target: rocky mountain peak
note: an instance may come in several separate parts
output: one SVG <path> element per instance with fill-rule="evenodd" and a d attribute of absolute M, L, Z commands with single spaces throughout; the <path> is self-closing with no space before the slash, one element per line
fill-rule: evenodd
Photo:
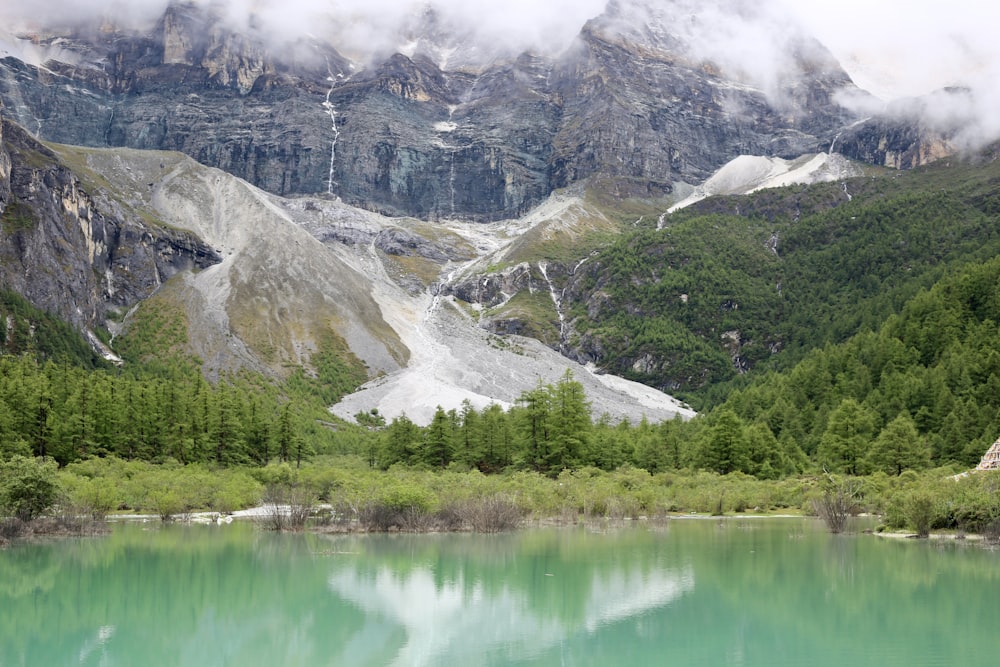
<path fill-rule="evenodd" d="M 431 220 L 454 219 L 489 221 L 520 216 L 558 189 L 596 177 L 610 179 L 622 196 L 671 197 L 676 185 L 695 186 L 732 159 L 745 154 L 791 159 L 828 148 L 836 136 L 862 116 L 840 103 L 844 92 L 863 97 L 826 49 L 764 3 L 680 0 L 613 0 L 587 24 L 569 49 L 517 54 L 487 40 L 473 22 L 428 10 L 386 21 L 399 35 L 373 39 L 372 53 L 382 53 L 392 41 L 403 46 L 366 64 L 348 62 L 337 49 L 349 16 L 333 32 L 313 34 L 302 47 L 289 44 L 287 30 L 271 30 L 262 15 L 234 20 L 223 3 L 171 2 L 150 31 L 77 32 L 72 49 L 50 50 L 45 63 L 9 58 L 0 60 L 0 96 L 12 117 L 41 138 L 68 144 L 178 150 L 277 194 L 324 194 L 370 210 Z M 836 144 L 847 150 L 856 144 L 846 136 Z M 890 154 L 911 150 L 889 143 Z M 856 147 L 854 154 L 867 155 L 873 151 Z"/>

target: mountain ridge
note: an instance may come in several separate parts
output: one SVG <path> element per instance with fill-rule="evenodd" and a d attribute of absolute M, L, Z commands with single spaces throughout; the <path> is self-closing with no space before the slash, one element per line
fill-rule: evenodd
<path fill-rule="evenodd" d="M 10 56 L 0 61 L 0 96 L 12 117 L 46 139 L 69 144 L 179 150 L 276 194 L 329 194 L 355 205 L 388 214 L 434 219 L 494 220 L 521 216 L 554 191 L 594 176 L 617 179 L 623 195 L 667 198 L 677 183 L 696 184 L 739 154 L 766 154 L 789 159 L 827 147 L 838 131 L 860 118 L 838 102 L 840 90 L 854 90 L 848 76 L 819 44 L 802 37 L 781 39 L 781 48 L 791 50 L 791 64 L 767 91 L 753 76 L 743 82 L 710 62 L 708 54 L 685 55 L 696 41 L 654 37 L 643 42 L 621 25 L 621 13 L 643 8 L 637 3 L 611 3 L 605 13 L 585 24 L 574 44 L 557 56 L 524 53 L 484 64 L 477 69 L 443 69 L 416 50 L 411 57 L 398 53 L 363 67 L 350 62 L 332 46 L 313 39 L 303 52 L 270 49 L 251 34 L 237 34 L 209 6 L 171 2 L 153 32 L 137 35 L 120 29 L 34 37 L 57 57 L 72 51 L 76 62 L 31 65 Z M 669 16 L 660 11 L 655 26 L 668 25 Z M 679 0 L 676 12 L 690 9 Z"/>

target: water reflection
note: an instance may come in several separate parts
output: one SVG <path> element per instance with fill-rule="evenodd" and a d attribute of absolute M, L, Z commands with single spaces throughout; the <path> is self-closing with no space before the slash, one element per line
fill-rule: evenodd
<path fill-rule="evenodd" d="M 367 621 L 362 633 L 371 637 L 383 632 L 387 622 L 403 630 L 389 665 L 459 664 L 478 661 L 475 656 L 502 654 L 505 660 L 521 661 L 538 656 L 577 633 L 593 633 L 606 624 L 620 622 L 668 604 L 695 588 L 692 567 L 662 567 L 642 557 L 582 560 L 578 556 L 590 543 L 590 558 L 598 555 L 585 535 L 549 532 L 543 536 L 459 537 L 426 536 L 370 539 L 368 558 L 338 565 L 327 580 L 332 592 L 365 611 Z M 418 564 L 401 570 L 391 561 L 401 551 Z M 369 662 L 365 656 L 344 653 L 342 665 Z M 517 558 L 522 549 L 533 555 Z"/>
<path fill-rule="evenodd" d="M 621 565 L 610 572 L 594 572 L 583 593 L 572 593 L 582 598 L 582 618 L 574 624 L 556 615 L 541 614 L 531 602 L 532 591 L 505 585 L 489 589 L 480 581 L 467 581 L 464 576 L 441 584 L 430 567 L 421 567 L 401 575 L 389 566 L 370 566 L 359 563 L 339 570 L 330 576 L 329 587 L 339 596 L 365 610 L 369 620 L 362 632 L 369 636 L 377 634 L 386 621 L 402 626 L 406 637 L 389 665 L 439 664 L 445 657 L 458 660 L 466 653 L 487 654 L 502 651 L 511 658 L 520 659 L 536 656 L 582 630 L 592 633 L 605 623 L 618 622 L 668 604 L 694 588 L 694 576 L 691 568 L 646 572 Z M 546 573 L 552 575 L 544 585 L 559 589 L 558 573 Z M 343 655 L 343 664 L 354 664 L 361 656 Z"/>
<path fill-rule="evenodd" d="M 993 665 L 1000 649 L 996 600 L 1000 593 L 1000 553 L 954 545 L 883 541 L 870 536 L 831 536 L 803 521 L 680 521 L 655 532 L 646 524 L 601 535 L 578 529 L 524 531 L 509 535 L 340 536 L 274 535 L 243 526 L 116 530 L 111 537 L 19 546 L 0 552 L 0 665 L 348 665 L 601 665 L 618 664 L 866 666 Z"/>
<path fill-rule="evenodd" d="M 84 665 L 91 663 L 90 657 L 95 654 L 99 657 L 98 664 L 106 663 L 107 655 L 105 649 L 107 643 L 113 636 L 115 632 L 115 625 L 106 625 L 99 628 L 95 637 L 86 641 L 80 650 L 78 664 Z"/>

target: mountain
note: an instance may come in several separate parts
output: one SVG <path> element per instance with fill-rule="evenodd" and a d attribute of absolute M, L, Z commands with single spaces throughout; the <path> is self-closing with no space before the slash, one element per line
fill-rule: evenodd
<path fill-rule="evenodd" d="M 663 420 L 693 411 L 661 391 L 684 391 L 694 400 L 742 373 L 878 323 L 945 270 L 995 247 L 988 223 L 990 167 L 962 162 L 960 172 L 978 185 L 963 190 L 941 164 L 901 175 L 881 168 L 910 169 L 956 154 L 966 145 L 961 115 L 930 123 L 939 98 L 878 110 L 823 46 L 761 3 L 613 0 L 565 47 L 517 51 L 490 44 L 431 8 L 403 18 L 366 53 L 342 38 L 347 30 L 282 42 L 260 22 L 235 23 L 224 2 L 170 2 L 150 26 L 96 18 L 60 28 L 40 27 L 0 39 L 0 189 L 2 286 L 78 327 L 110 358 L 121 352 L 130 364 L 169 353 L 195 358 L 210 379 L 246 370 L 283 381 L 302 373 L 333 382 L 336 396 L 369 381 L 333 408 L 343 418 L 368 409 L 428 422 L 438 404 L 511 404 L 539 383 L 554 383 L 570 368 L 585 386 L 595 414 Z M 945 194 L 922 194 L 908 183 L 939 187 Z M 939 93 L 951 103 L 967 94 L 958 89 Z"/>
<path fill-rule="evenodd" d="M 66 320 L 91 336 L 96 328 L 105 326 L 110 319 L 123 317 L 130 307 L 147 298 L 178 272 L 207 268 L 222 258 L 196 235 L 160 224 L 157 220 L 109 196 L 99 185 L 104 177 L 90 172 L 88 183 L 53 151 L 36 141 L 22 128 L 6 121 L 0 124 L 0 211 L 3 233 L 0 243 L 0 280 L 5 288 L 23 295 L 32 304 Z"/>
<path fill-rule="evenodd" d="M 7 52 L 24 56 L 31 44 L 31 63 L 12 55 L 0 60 L 0 95 L 9 116 L 40 138 L 64 144 L 182 151 L 205 165 L 218 167 L 274 194 L 331 194 L 348 203 L 386 214 L 432 219 L 494 220 L 521 216 L 556 190 L 590 178 L 610 178 L 623 196 L 668 197 L 678 183 L 696 184 L 742 153 L 792 158 L 830 145 L 837 133 L 860 118 L 837 101 L 844 91 L 863 97 L 827 50 L 800 32 L 743 6 L 741 11 L 773 45 L 774 73 L 762 74 L 713 62 L 714 52 L 698 53 L 711 26 L 691 27 L 678 16 L 705 23 L 716 19 L 691 2 L 652 3 L 611 1 L 605 12 L 585 24 L 574 42 L 561 53 L 481 54 L 427 12 L 405 29 L 409 56 L 399 52 L 365 63 L 348 61 L 334 44 L 311 37 L 296 49 L 270 44 L 261 32 L 237 32 L 216 4 L 172 2 L 153 28 L 142 32 L 106 23 L 10 38 Z"/>
<path fill-rule="evenodd" d="M 42 145 L 13 123 L 6 123 L 0 149 L 0 194 L 3 198 L 3 284 L 89 332 L 111 330 L 113 348 L 137 349 L 154 357 L 178 353 L 198 359 L 211 379 L 243 369 L 283 379 L 298 367 L 321 375 L 320 364 L 330 357 L 359 383 L 367 377 L 377 378 L 372 385 L 334 410 L 346 418 L 374 407 L 389 418 L 405 413 L 417 423 L 427 423 L 440 403 L 455 407 L 467 398 L 479 409 L 494 401 L 507 406 L 540 382 L 554 383 L 573 367 L 597 412 L 616 418 L 663 420 L 692 412 L 662 393 L 615 377 L 595 375 L 535 340 L 513 336 L 504 340 L 478 327 L 459 301 L 441 296 L 437 281 L 489 250 L 518 238 L 498 227 L 492 234 L 465 222 L 442 227 L 411 219 L 392 219 L 319 198 L 280 198 L 177 153 Z"/>

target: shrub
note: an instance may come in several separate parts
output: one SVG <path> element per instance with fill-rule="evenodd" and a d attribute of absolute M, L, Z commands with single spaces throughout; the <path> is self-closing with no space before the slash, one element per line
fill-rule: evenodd
<path fill-rule="evenodd" d="M 21 521 L 28 522 L 40 516 L 51 508 L 55 501 L 58 493 L 57 476 L 57 463 L 51 459 L 35 459 L 17 455 L 5 462 L 0 461 L 0 514 L 17 518 Z"/>
<path fill-rule="evenodd" d="M 221 513 L 228 513 L 251 506 L 255 505 L 260 501 L 262 493 L 262 485 L 246 473 L 241 471 L 225 471 L 217 473 L 220 478 L 217 487 L 212 491 L 210 499 L 210 507 Z"/>
<path fill-rule="evenodd" d="M 913 527 L 919 537 L 927 537 L 933 524 L 935 516 L 934 500 L 929 494 L 922 492 L 914 492 L 908 496 L 904 504 L 904 509 L 908 524 Z"/>
<path fill-rule="evenodd" d="M 120 492 L 115 485 L 107 483 L 107 480 L 94 479 L 83 477 L 70 477 L 64 482 L 66 498 L 69 505 L 75 512 L 87 515 L 94 521 L 104 521 L 108 514 L 118 508 L 122 500 Z"/>
<path fill-rule="evenodd" d="M 456 506 L 456 512 L 461 519 L 462 523 L 476 532 L 485 533 L 495 533 L 513 530 L 520 525 L 523 513 L 520 507 L 512 497 L 504 494 L 494 494 L 488 496 L 466 500 Z"/>
<path fill-rule="evenodd" d="M 172 488 L 164 487 L 159 487 L 149 491 L 146 498 L 146 505 L 159 516 L 161 520 L 165 522 L 172 521 L 176 515 L 185 511 L 185 504 L 177 490 Z"/>
<path fill-rule="evenodd" d="M 861 490 L 861 482 L 856 479 L 849 479 L 838 481 L 831 478 L 821 497 L 813 499 L 812 503 L 814 511 L 824 522 L 831 533 L 842 533 L 846 527 L 848 519 L 858 511 L 858 500 Z"/>
<path fill-rule="evenodd" d="M 260 520 L 261 525 L 267 529 L 276 531 L 293 530 L 300 530 L 304 528 L 314 509 L 316 499 L 315 495 L 307 486 L 290 484 L 272 484 L 266 487 L 263 498 L 264 513 Z"/>

